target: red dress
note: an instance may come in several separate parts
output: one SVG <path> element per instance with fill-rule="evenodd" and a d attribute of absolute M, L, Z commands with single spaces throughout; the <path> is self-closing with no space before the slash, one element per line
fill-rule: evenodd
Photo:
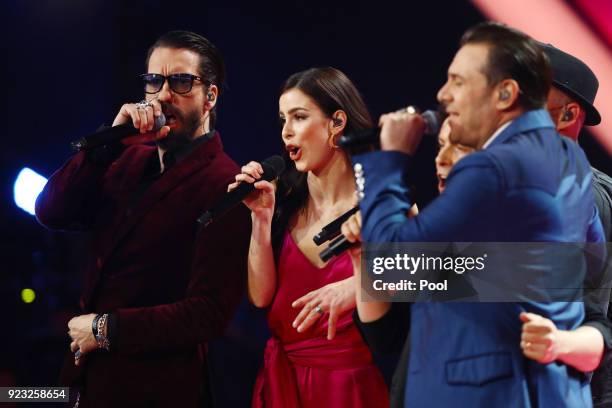
<path fill-rule="evenodd" d="M 354 274 L 349 253 L 345 253 L 333 259 L 321 269 L 311 263 L 300 250 L 289 233 L 286 232 L 278 266 L 278 289 L 268 313 L 268 322 L 272 335 L 266 346 L 263 365 L 256 380 L 252 404 L 253 408 L 294 408 L 355 407 L 372 408 L 389 406 L 387 387 L 377 367 L 373 364 L 371 354 L 352 320 L 353 309 L 340 316 L 337 323 L 337 333 L 333 340 L 327 340 L 328 314 L 323 314 L 312 327 L 301 333 L 291 326 L 301 308 L 292 308 L 291 303 L 309 292 L 331 283 L 346 279 Z"/>

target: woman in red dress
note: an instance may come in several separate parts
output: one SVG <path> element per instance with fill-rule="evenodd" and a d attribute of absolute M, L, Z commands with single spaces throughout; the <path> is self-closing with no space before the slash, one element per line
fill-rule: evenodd
<path fill-rule="evenodd" d="M 369 113 L 357 89 L 343 73 L 333 68 L 313 68 L 293 75 L 284 83 L 279 102 L 279 114 L 282 125 L 282 139 L 290 162 L 286 171 L 276 185 L 260 179 L 263 172 L 260 163 L 252 162 L 243 167 L 230 189 L 242 182 L 255 183 L 256 191 L 244 201 L 252 213 L 252 233 L 249 254 L 248 286 L 250 299 L 256 306 L 269 308 L 268 321 L 272 336 L 266 346 L 263 366 L 257 378 L 252 401 L 252 407 L 369 407 L 388 407 L 388 395 L 386 385 L 352 319 L 352 313 L 355 307 L 355 288 L 352 263 L 348 252 L 325 263 L 319 259 L 320 248 L 314 244 L 312 238 L 324 226 L 355 205 L 355 182 L 349 159 L 336 143 L 341 134 L 373 127 Z"/>

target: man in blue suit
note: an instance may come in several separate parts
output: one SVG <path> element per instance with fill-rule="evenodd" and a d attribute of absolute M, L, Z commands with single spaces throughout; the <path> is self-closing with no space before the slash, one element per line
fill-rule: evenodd
<path fill-rule="evenodd" d="M 405 215 L 412 204 L 403 177 L 420 142 L 424 126 L 423 118 L 408 111 L 381 116 L 381 151 L 354 157 L 355 169 L 361 198 L 362 236 L 365 242 L 601 242 L 604 238 L 590 186 L 592 174 L 584 154 L 576 144 L 558 136 L 548 113 L 543 109 L 551 81 L 547 60 L 537 43 L 522 33 L 495 23 L 482 23 L 467 31 L 462 38 L 461 46 L 448 70 L 448 79 L 437 95 L 450 117 L 451 141 L 472 147 L 480 151 L 461 160 L 448 176 L 445 192 L 414 218 L 407 219 Z M 522 311 L 538 313 L 552 320 L 559 328 L 574 329 L 584 317 L 583 305 L 577 302 L 473 303 L 414 303 L 410 309 L 410 317 L 394 312 L 389 304 L 372 302 L 358 305 L 359 318 L 371 326 L 364 333 L 370 343 L 390 343 L 410 319 L 410 354 L 403 406 L 533 407 L 591 406 L 589 386 L 585 378 L 570 367 L 555 363 L 544 365 L 524 358 L 520 347 L 521 323 L 518 317 Z M 585 270 L 576 270 L 577 278 L 582 280 Z"/>

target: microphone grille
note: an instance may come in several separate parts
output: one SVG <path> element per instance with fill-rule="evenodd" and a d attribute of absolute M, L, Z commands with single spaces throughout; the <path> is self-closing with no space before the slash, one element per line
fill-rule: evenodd
<path fill-rule="evenodd" d="M 285 169 L 285 161 L 280 155 L 275 155 L 268 158 L 262 162 L 262 166 L 264 170 L 263 178 L 267 180 L 272 180 L 282 174 Z"/>
<path fill-rule="evenodd" d="M 152 131 L 157 131 L 161 129 L 166 123 L 166 119 L 163 113 L 160 113 L 160 116 L 156 117 L 154 127 Z"/>
<path fill-rule="evenodd" d="M 427 110 L 421 114 L 421 115 L 425 122 L 426 126 L 425 133 L 429 135 L 436 135 L 439 133 L 442 121 L 439 113 L 435 111 L 431 110 Z"/>

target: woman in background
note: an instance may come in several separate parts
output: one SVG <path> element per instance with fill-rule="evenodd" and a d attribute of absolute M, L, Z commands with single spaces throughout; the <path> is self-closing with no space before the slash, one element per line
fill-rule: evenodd
<path fill-rule="evenodd" d="M 249 253 L 248 288 L 251 301 L 258 307 L 268 307 L 268 321 L 272 336 L 266 347 L 263 366 L 256 381 L 252 403 L 252 407 L 388 407 L 387 389 L 381 374 L 373 363 L 371 355 L 352 320 L 352 312 L 355 307 L 355 282 L 351 257 L 346 253 L 324 263 L 319 259 L 320 248 L 311 240 L 322 228 L 355 205 L 355 182 L 349 158 L 335 143 L 344 132 L 352 132 L 374 127 L 361 96 L 351 81 L 339 70 L 332 68 L 314 68 L 291 75 L 283 85 L 279 102 L 279 114 L 282 125 L 282 138 L 290 164 L 276 185 L 260 180 L 263 170 L 259 163 L 252 162 L 243 167 L 230 189 L 243 182 L 254 183 L 256 191 L 244 201 L 252 213 L 252 232 Z"/>
<path fill-rule="evenodd" d="M 438 180 L 438 189 L 439 193 L 443 192 L 446 186 L 446 180 L 452 169 L 455 164 L 464 157 L 474 152 L 473 148 L 459 144 L 450 142 L 449 137 L 451 129 L 447 119 L 442 124 L 438 137 L 438 144 L 439 148 L 438 153 L 435 159 L 436 173 Z"/>

